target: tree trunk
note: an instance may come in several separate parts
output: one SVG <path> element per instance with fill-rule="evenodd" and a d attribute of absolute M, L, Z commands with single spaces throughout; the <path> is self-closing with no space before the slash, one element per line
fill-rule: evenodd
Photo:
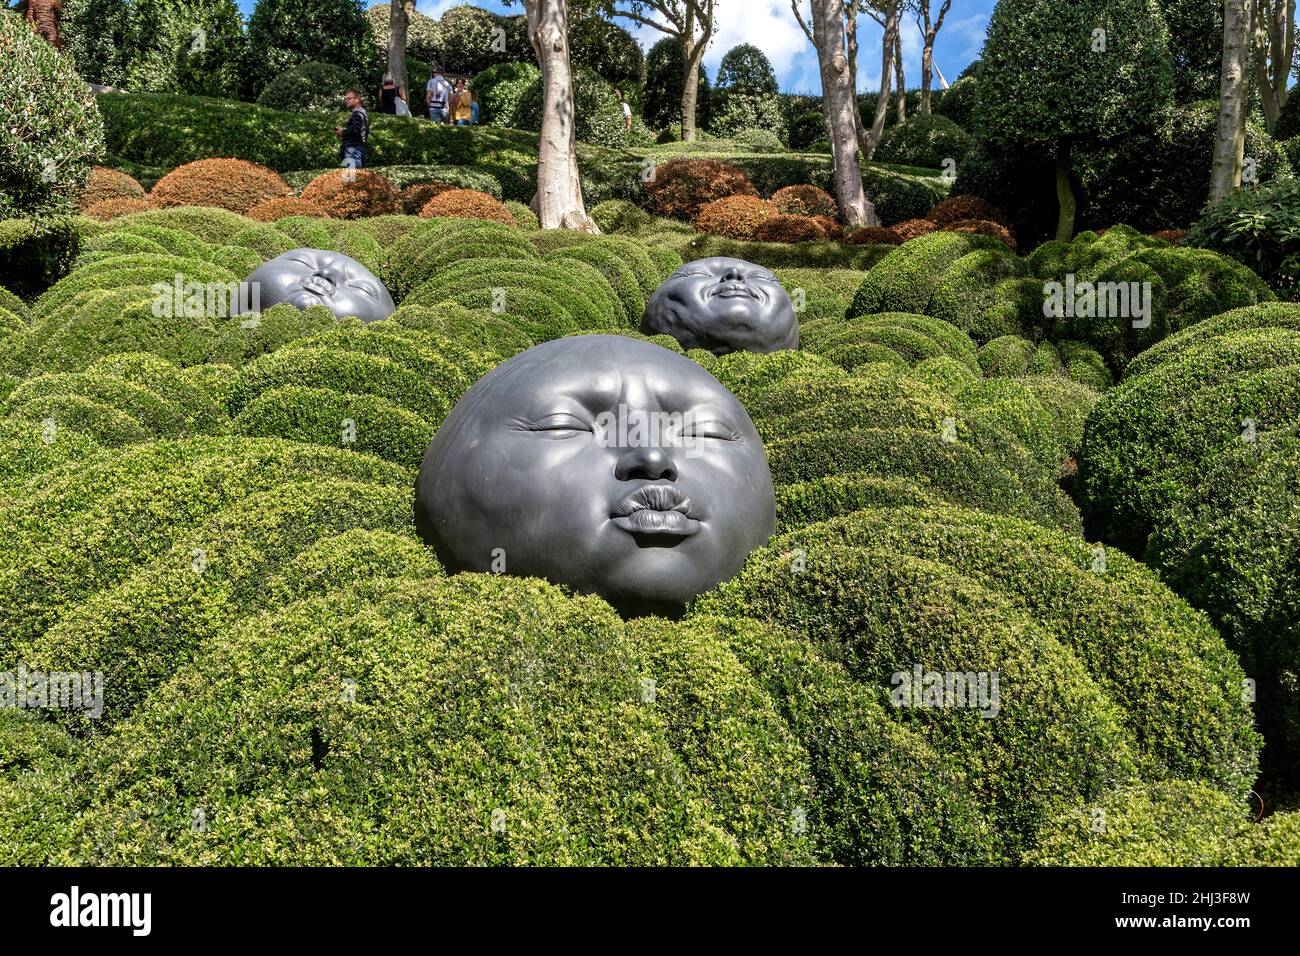
<path fill-rule="evenodd" d="M 922 53 L 921 74 L 921 93 L 919 107 L 920 114 L 926 116 L 932 115 L 931 94 L 933 71 L 933 40 L 927 37 Z"/>
<path fill-rule="evenodd" d="M 1292 72 L 1295 49 L 1295 22 L 1296 0 L 1253 0 L 1252 7 L 1252 33 L 1255 45 L 1255 71 L 1261 109 L 1269 133 L 1273 132 L 1288 98 L 1288 82 Z"/>
<path fill-rule="evenodd" d="M 907 118 L 906 99 L 906 86 L 902 50 L 901 37 L 896 39 L 894 64 L 897 93 L 897 120 L 899 124 L 905 123 Z"/>
<path fill-rule="evenodd" d="M 866 133 L 865 140 L 862 144 L 862 150 L 866 160 L 870 162 L 882 135 L 887 114 L 893 71 L 893 53 L 894 45 L 898 40 L 898 13 L 897 4 L 893 4 L 886 13 L 883 43 L 881 81 L 872 126 Z"/>
<path fill-rule="evenodd" d="M 696 138 L 696 117 L 698 105 L 699 73 L 704 51 L 703 45 L 696 45 L 696 49 L 687 49 L 685 58 L 686 64 L 683 80 L 681 105 L 682 121 L 682 142 L 694 142 Z"/>
<path fill-rule="evenodd" d="M 411 96 L 407 81 L 406 52 L 410 15 L 414 7 L 414 0 L 393 0 L 390 4 L 390 32 L 387 51 L 388 72 L 392 74 L 396 87 L 407 92 L 408 102 Z"/>
<path fill-rule="evenodd" d="M 832 153 L 836 196 L 844 223 L 853 227 L 879 225 L 874 206 L 866 197 L 858 157 L 858 127 L 855 83 L 845 50 L 845 35 L 842 0 L 812 0 L 813 33 L 815 37 L 823 92 L 823 100 Z"/>
<path fill-rule="evenodd" d="M 1234 192 L 1240 186 L 1244 151 L 1247 99 L 1247 73 L 1250 55 L 1253 0 L 1224 0 L 1224 37 L 1221 73 L 1221 93 L 1217 133 L 1212 163 L 1209 201 L 1214 202 Z"/>
<path fill-rule="evenodd" d="M 1059 209 L 1058 227 L 1056 238 L 1067 243 L 1073 238 L 1077 205 L 1071 182 L 1069 150 L 1068 145 L 1063 145 L 1058 155 L 1056 167 L 1056 187 Z"/>
<path fill-rule="evenodd" d="M 538 158 L 537 191 L 532 204 L 543 229 L 567 228 L 592 233 L 600 232 L 586 212 L 580 182 L 575 149 L 575 125 L 572 74 L 567 39 L 567 0 L 525 0 L 530 38 L 542 73 L 542 116 Z"/>

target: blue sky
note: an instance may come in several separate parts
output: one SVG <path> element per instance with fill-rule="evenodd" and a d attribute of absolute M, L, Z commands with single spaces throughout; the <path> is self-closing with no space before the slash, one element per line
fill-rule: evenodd
<path fill-rule="evenodd" d="M 716 0 L 720 27 L 704 61 L 712 77 L 723 54 L 735 44 L 750 42 L 764 51 L 772 62 L 784 92 L 820 92 L 820 84 L 815 54 L 795 21 L 788 0 Z M 995 0 L 954 0 L 936 45 L 935 61 L 950 82 L 978 55 Z M 875 89 L 879 83 L 882 29 L 865 16 L 860 26 L 859 85 L 864 90 Z M 904 30 L 904 59 L 909 88 L 919 85 L 921 42 L 920 32 L 909 22 Z M 436 19 L 442 11 L 465 0 L 417 0 L 417 10 Z M 522 4 L 517 2 L 510 8 L 498 0 L 485 0 L 475 4 L 499 12 L 522 13 Z M 632 30 L 647 48 L 663 36 L 650 28 Z M 251 12 L 256 0 L 236 0 L 245 17 Z M 800 0 L 806 12 L 808 0 Z M 618 21 L 631 30 L 631 23 Z M 942 0 L 932 0 L 937 9 Z"/>

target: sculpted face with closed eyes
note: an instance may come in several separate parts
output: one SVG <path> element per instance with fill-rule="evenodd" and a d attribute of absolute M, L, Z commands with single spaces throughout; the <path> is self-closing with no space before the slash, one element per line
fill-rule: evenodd
<path fill-rule="evenodd" d="M 647 306 L 641 330 L 648 334 L 669 334 L 686 349 L 701 348 L 720 355 L 735 351 L 766 352 L 797 348 L 799 343 L 797 318 L 790 297 L 769 269 L 743 260 L 724 257 L 715 257 L 684 264 L 657 288 Z"/>
<path fill-rule="evenodd" d="M 675 613 L 692 597 L 733 576 L 751 550 L 767 542 L 775 523 L 773 488 L 762 444 L 745 410 L 727 389 L 697 363 L 653 344 L 620 336 L 589 335 L 548 341 L 514 357 L 479 380 L 451 412 L 426 452 L 416 485 L 416 520 L 421 535 L 450 570 L 493 571 L 544 577 L 580 592 L 598 594 L 625 613 Z"/>
<path fill-rule="evenodd" d="M 261 308 L 266 309 L 281 303 L 287 303 L 301 310 L 318 305 L 327 307 L 339 318 L 354 316 L 367 323 L 386 319 L 396 308 L 387 288 L 362 264 L 338 252 L 303 248 L 290 251 L 266 262 L 248 277 L 246 282 L 259 284 Z"/>

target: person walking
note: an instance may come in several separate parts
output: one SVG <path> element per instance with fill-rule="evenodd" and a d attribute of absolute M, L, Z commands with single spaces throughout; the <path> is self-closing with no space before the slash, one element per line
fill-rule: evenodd
<path fill-rule="evenodd" d="M 616 92 L 621 105 L 625 126 L 625 130 L 630 134 L 632 127 L 632 109 L 625 97 L 622 89 L 618 89 Z"/>
<path fill-rule="evenodd" d="M 460 126 L 470 125 L 472 117 L 472 103 L 471 96 L 467 88 L 465 78 L 457 78 L 455 91 L 453 95 L 453 104 L 455 125 Z"/>
<path fill-rule="evenodd" d="M 471 102 L 471 114 L 470 125 L 479 125 L 480 109 L 476 94 L 471 88 L 470 92 Z"/>
<path fill-rule="evenodd" d="M 426 93 L 430 120 L 439 124 L 445 124 L 449 122 L 449 106 L 452 88 L 444 76 L 441 68 L 435 68 L 434 72 L 426 86 Z"/>
<path fill-rule="evenodd" d="M 370 122 L 368 113 L 362 104 L 361 94 L 356 89 L 349 89 L 345 95 L 345 105 L 351 111 L 345 126 L 336 127 L 336 134 L 341 140 L 340 158 L 342 166 L 352 169 L 364 168 L 366 146 L 370 127 Z"/>
<path fill-rule="evenodd" d="M 397 86 L 391 73 L 385 73 L 382 82 L 379 92 L 380 112 L 390 115 L 399 115 L 398 102 L 406 103 L 406 93 L 402 88 Z"/>

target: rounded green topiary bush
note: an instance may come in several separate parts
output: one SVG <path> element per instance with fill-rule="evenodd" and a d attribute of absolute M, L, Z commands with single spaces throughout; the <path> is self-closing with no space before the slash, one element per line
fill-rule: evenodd
<path fill-rule="evenodd" d="M 874 157 L 874 161 L 935 169 L 945 168 L 945 163 L 954 164 L 960 162 L 969 145 L 969 136 L 957 122 L 941 114 L 916 114 L 903 123 L 895 124 L 884 131 Z"/>
<path fill-rule="evenodd" d="M 307 61 L 288 67 L 263 88 L 257 99 L 258 104 L 274 109 L 301 112 L 336 114 L 343 110 L 344 95 L 348 89 L 358 86 L 358 81 L 345 69 L 331 63 Z"/>

